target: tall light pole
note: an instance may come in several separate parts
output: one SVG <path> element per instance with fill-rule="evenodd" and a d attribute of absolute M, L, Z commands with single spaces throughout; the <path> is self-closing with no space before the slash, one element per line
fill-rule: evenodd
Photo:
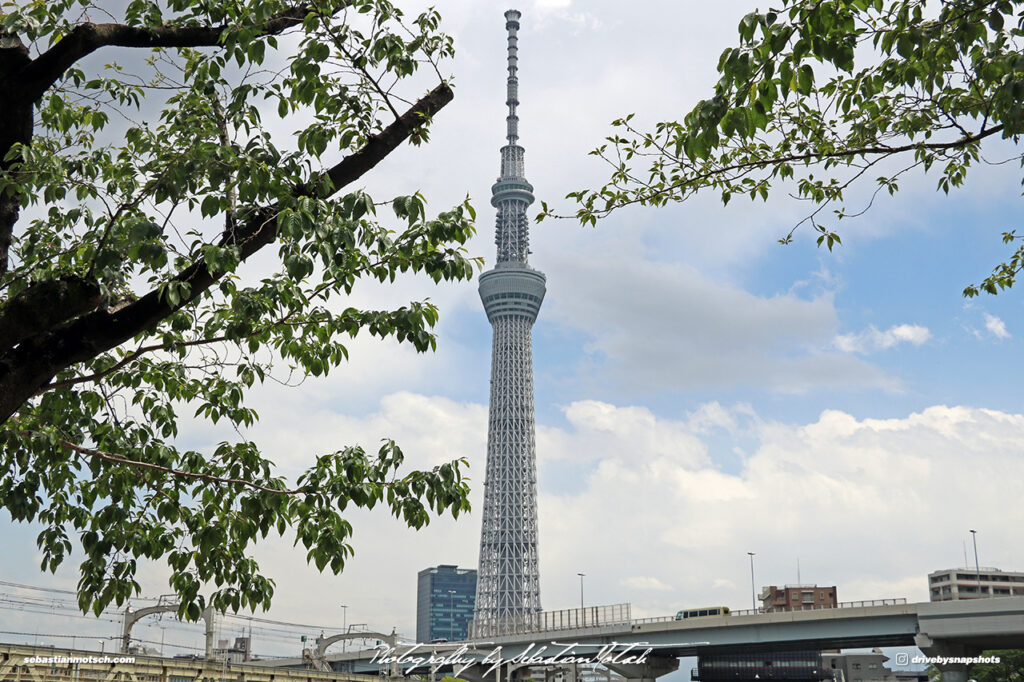
<path fill-rule="evenodd" d="M 455 590 L 449 590 L 447 591 L 450 596 L 450 624 L 449 641 L 454 641 L 453 633 L 454 621 L 455 617 L 454 610 L 454 600 Z"/>
<path fill-rule="evenodd" d="M 586 622 L 584 608 L 583 585 L 583 579 L 585 574 L 581 572 L 576 574 L 580 577 L 580 613 L 579 620 L 584 626 Z M 575 665 L 574 668 L 575 671 Z M 574 675 L 575 678 L 575 672 Z"/>
<path fill-rule="evenodd" d="M 752 610 L 757 610 L 755 595 L 755 590 L 754 567 L 753 558 L 756 554 L 753 552 L 747 552 L 750 558 L 751 582 Z"/>
<path fill-rule="evenodd" d="M 978 557 L 976 539 L 976 530 L 972 529 L 968 531 L 972 534 L 972 540 L 974 551 L 976 567 L 976 574 L 978 589 L 978 596 L 980 599 L 982 595 L 982 591 L 979 562 Z"/>
<path fill-rule="evenodd" d="M 343 604 L 339 606 L 343 609 L 343 633 L 347 635 L 347 605 Z M 342 639 L 343 653 L 346 647 L 346 639 Z"/>
<path fill-rule="evenodd" d="M 586 575 L 581 572 L 577 573 L 580 579 L 580 606 L 581 610 L 580 617 L 582 622 L 585 626 L 584 598 L 583 587 L 583 579 Z M 573 673 L 573 682 L 578 682 L 579 678 L 578 671 L 578 664 L 574 662 Z"/>

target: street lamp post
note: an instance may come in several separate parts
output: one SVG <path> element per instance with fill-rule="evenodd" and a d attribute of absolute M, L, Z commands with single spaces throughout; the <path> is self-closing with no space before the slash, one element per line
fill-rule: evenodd
<path fill-rule="evenodd" d="M 753 552 L 747 552 L 750 558 L 751 582 L 752 610 L 757 610 L 755 594 L 755 590 L 754 567 L 753 558 L 756 554 Z"/>
<path fill-rule="evenodd" d="M 581 611 L 580 616 L 581 621 L 585 626 L 585 618 L 583 588 L 583 579 L 585 574 L 581 572 L 576 574 L 580 577 L 580 607 Z"/>
<path fill-rule="evenodd" d="M 343 633 L 347 635 L 347 605 L 342 604 L 344 605 L 340 605 L 343 611 Z M 342 650 L 344 654 L 346 647 L 346 639 L 342 639 Z"/>
<path fill-rule="evenodd" d="M 449 641 L 454 641 L 453 632 L 455 615 L 454 610 L 454 600 L 455 590 L 449 590 L 447 591 L 450 596 L 450 622 Z"/>
<path fill-rule="evenodd" d="M 974 551 L 976 567 L 976 574 L 978 590 L 978 597 L 981 598 L 982 592 L 981 580 L 976 541 L 976 530 L 972 529 L 969 531 L 972 535 L 972 540 Z"/>
<path fill-rule="evenodd" d="M 583 579 L 586 575 L 581 572 L 577 573 L 580 579 L 580 604 L 581 612 L 580 616 L 585 626 L 584 596 L 583 587 Z M 578 669 L 578 664 L 574 662 L 573 666 L 573 682 L 579 682 Z"/>

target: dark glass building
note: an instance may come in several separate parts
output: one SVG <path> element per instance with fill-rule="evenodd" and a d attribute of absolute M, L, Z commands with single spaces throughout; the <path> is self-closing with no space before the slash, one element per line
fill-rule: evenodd
<path fill-rule="evenodd" d="M 418 573 L 416 638 L 418 642 L 429 642 L 437 640 L 458 641 L 466 639 L 469 622 L 473 619 L 477 578 L 477 569 L 461 569 L 454 565 L 441 565 L 422 570 Z"/>

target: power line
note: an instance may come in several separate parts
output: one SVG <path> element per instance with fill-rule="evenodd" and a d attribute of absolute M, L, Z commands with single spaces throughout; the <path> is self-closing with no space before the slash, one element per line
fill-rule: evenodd
<path fill-rule="evenodd" d="M 104 611 L 98 616 L 83 615 L 76 600 L 52 599 L 29 595 L 0 593 L 0 610 L 84 619 L 99 622 L 119 623 L 124 616 L 124 610 Z M 341 631 L 338 625 L 317 625 L 235 614 L 217 614 L 223 626 L 232 627 L 229 620 L 242 621 L 249 627 L 253 637 L 274 644 L 292 644 L 301 634 Z M 47 593 L 77 596 L 77 591 L 59 588 L 25 584 L 0 579 L 0 586 Z M 150 622 L 139 622 L 141 626 L 168 629 L 181 634 L 193 633 L 195 624 L 175 618 L 166 622 L 174 625 L 158 626 Z M 165 597 L 132 597 L 130 601 L 162 602 Z M 26 633 L 35 636 L 47 636 L 72 638 L 76 635 L 38 635 L 34 633 Z M 179 648 L 201 651 L 200 648 L 165 644 Z M 280 628 L 255 626 L 253 624 L 280 626 Z M 18 634 L 10 631 L 1 634 Z"/>
<path fill-rule="evenodd" d="M 32 590 L 53 592 L 76 595 L 78 593 L 71 590 L 67 590 L 56 588 L 41 587 L 16 583 L 7 581 L 0 580 L 0 585 Z"/>

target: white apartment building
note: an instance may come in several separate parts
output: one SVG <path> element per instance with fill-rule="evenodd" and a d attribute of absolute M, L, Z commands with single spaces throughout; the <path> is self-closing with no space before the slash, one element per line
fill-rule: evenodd
<path fill-rule="evenodd" d="M 1024 596 L 1024 572 L 1007 572 L 994 568 L 982 567 L 979 572 L 973 569 L 959 568 L 936 571 L 928 574 L 930 601 L 942 601 L 1011 596 Z"/>

